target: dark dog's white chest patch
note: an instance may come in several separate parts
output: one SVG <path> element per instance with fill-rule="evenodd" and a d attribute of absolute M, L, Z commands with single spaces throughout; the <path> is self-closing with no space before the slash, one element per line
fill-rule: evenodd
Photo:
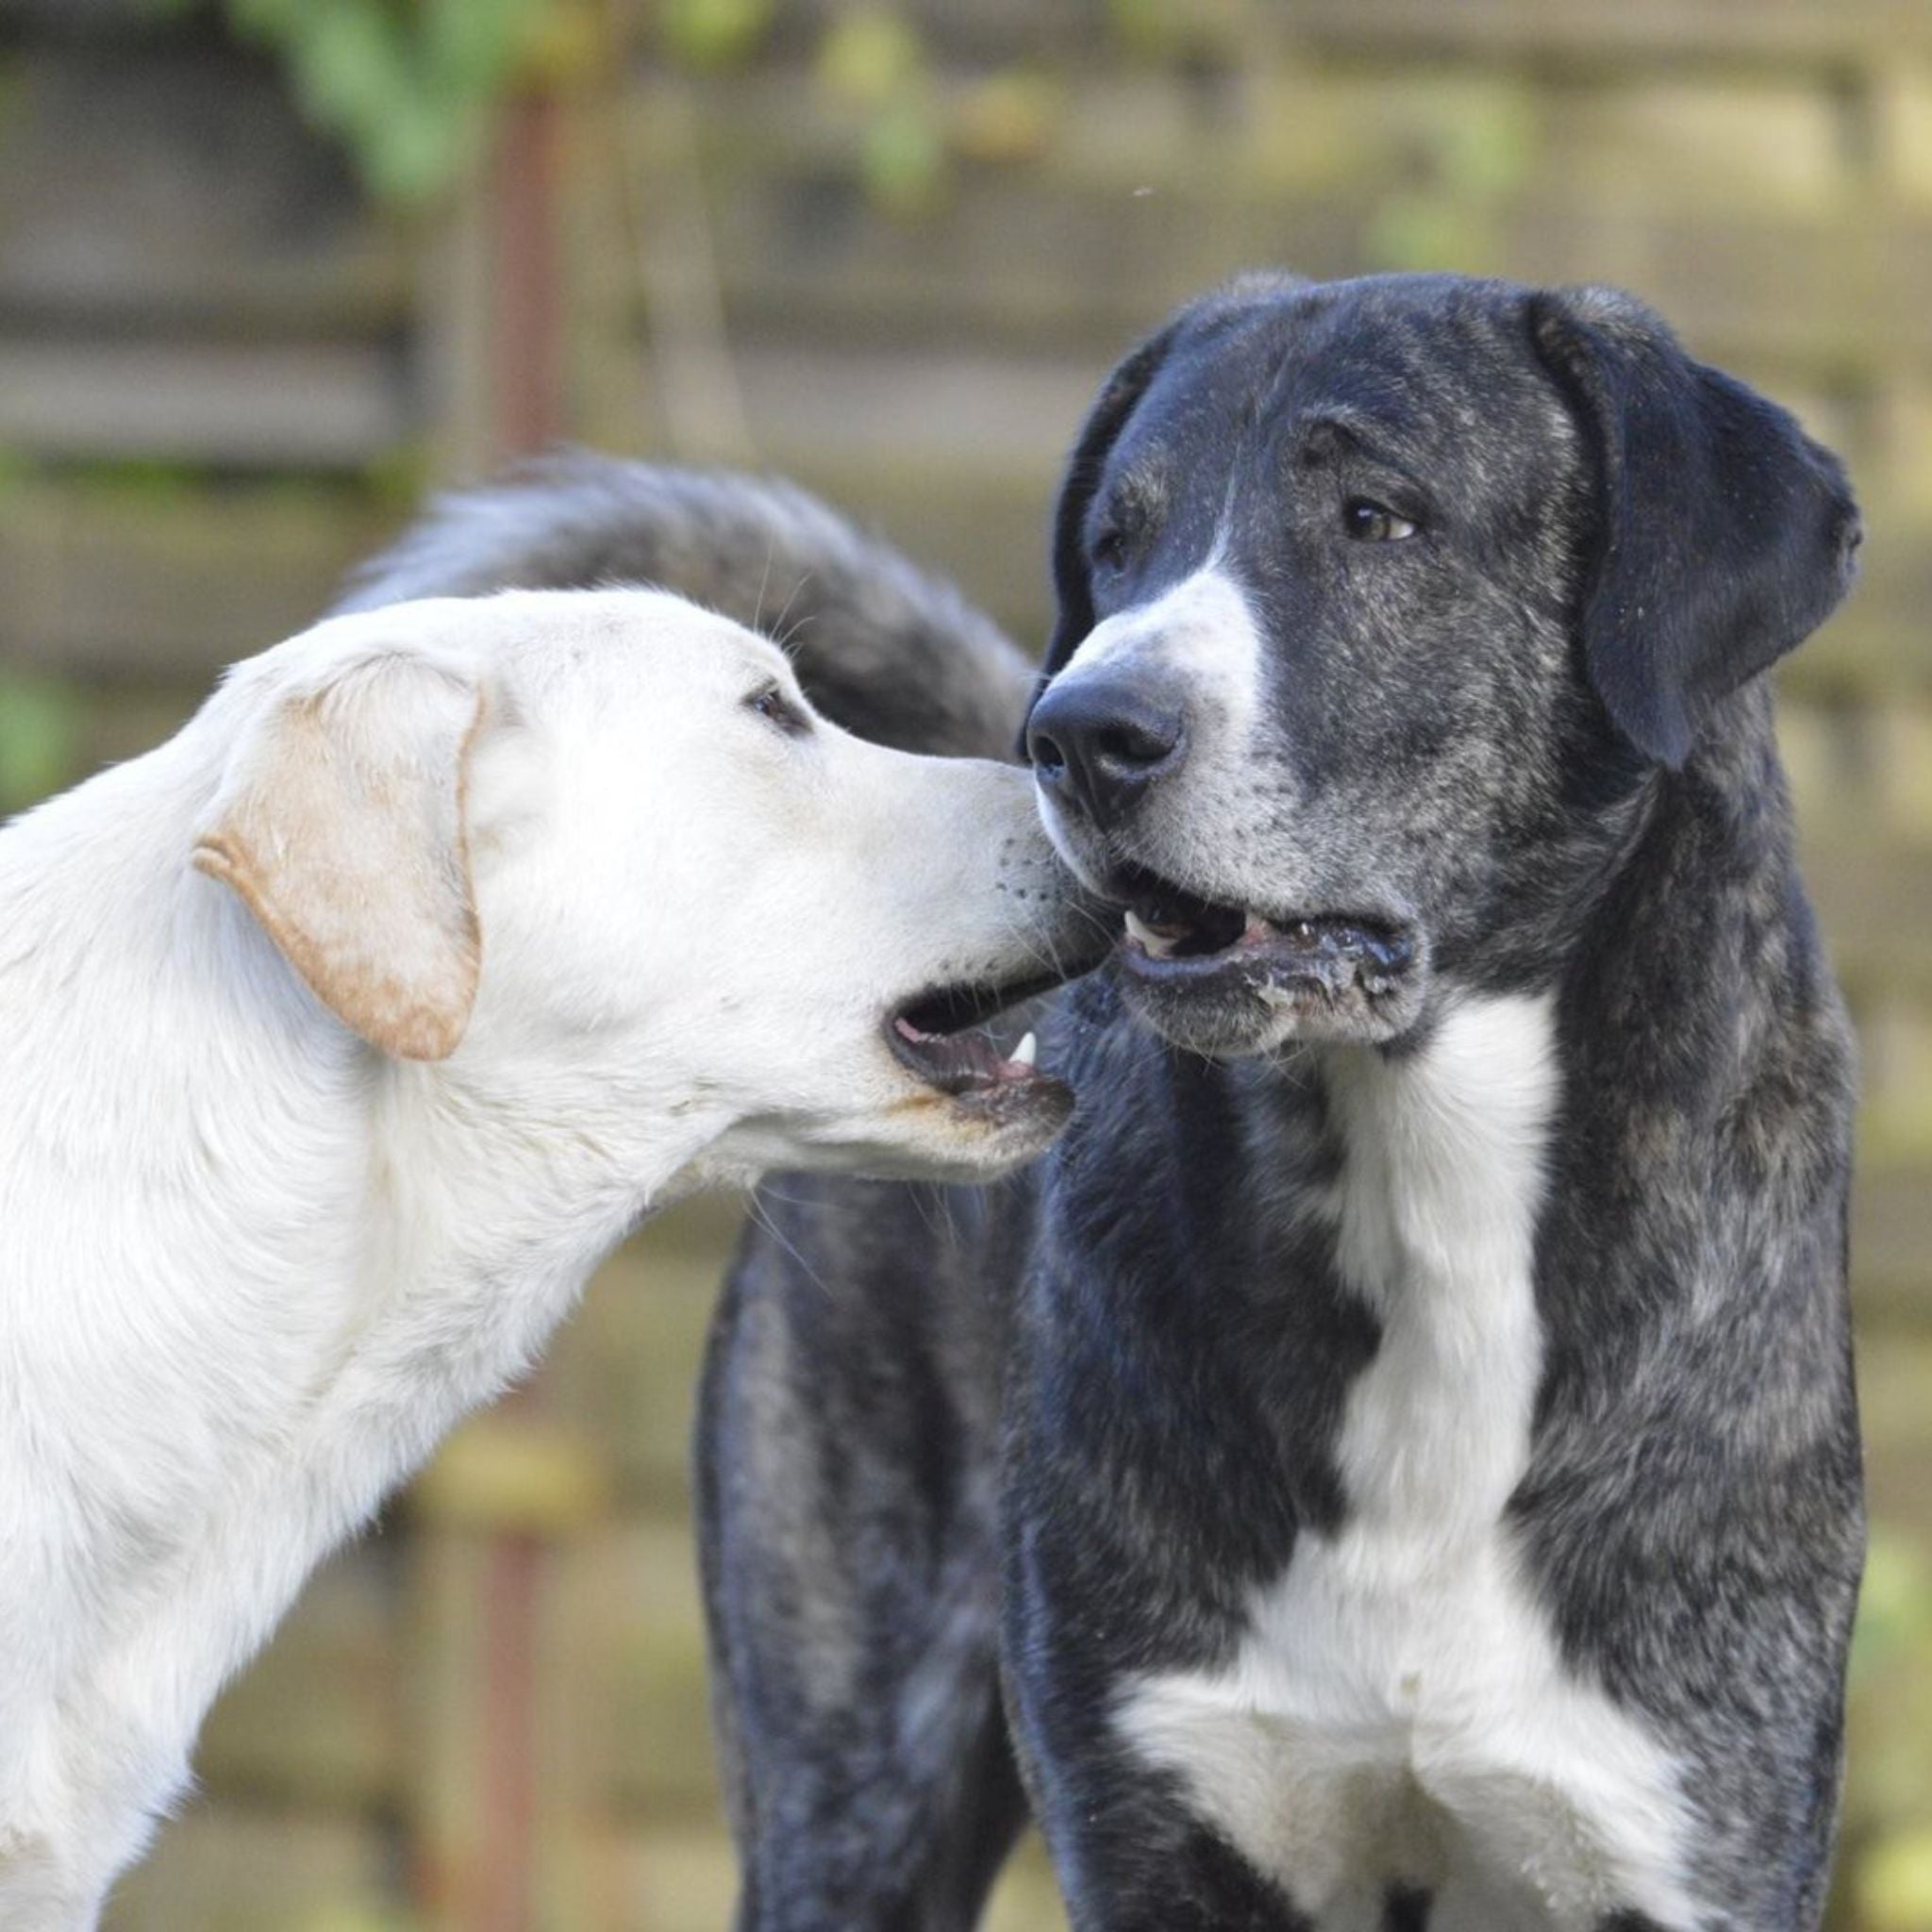
<path fill-rule="evenodd" d="M 1671 1928 L 1695 1921 L 1682 1877 L 1686 1818 L 1676 1764 L 1641 1725 L 1564 1665 L 1547 1619 L 1522 1576 L 1504 1510 L 1526 1466 L 1541 1350 L 1533 1290 L 1533 1245 L 1548 1139 L 1558 1102 L 1551 1013 L 1545 1000 L 1469 1000 L 1449 1014 L 1426 1047 L 1401 1060 L 1353 1048 L 1330 1053 L 1324 1071 L 1347 1154 L 1330 1210 L 1340 1268 L 1384 1324 L 1377 1355 L 1350 1390 L 1338 1449 L 1349 1516 L 1333 1538 L 1304 1532 L 1287 1572 L 1256 1596 L 1243 1643 L 1224 1669 L 1147 1675 L 1129 1685 L 1116 1713 L 1121 1733 L 1140 1754 L 1178 1774 L 1197 1808 L 1327 1932 L 1378 1932 L 1391 1883 L 1433 1892 L 1432 1932 L 1593 1927 L 1607 1911 L 1637 1908 Z"/>

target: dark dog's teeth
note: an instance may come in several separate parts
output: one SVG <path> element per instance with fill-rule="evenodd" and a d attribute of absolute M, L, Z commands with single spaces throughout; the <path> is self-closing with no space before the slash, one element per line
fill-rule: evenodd
<path fill-rule="evenodd" d="M 1176 946 L 1188 937 L 1191 929 L 1184 925 L 1167 925 L 1146 918 L 1130 908 L 1124 912 L 1124 924 L 1127 934 L 1150 955 L 1157 958 L 1170 957 Z"/>

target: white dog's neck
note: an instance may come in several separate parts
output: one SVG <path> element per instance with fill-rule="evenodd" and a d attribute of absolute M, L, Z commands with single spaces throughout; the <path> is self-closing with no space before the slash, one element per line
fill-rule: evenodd
<path fill-rule="evenodd" d="M 62 1466 L 47 1474 L 59 1490 L 98 1499 L 104 1522 L 136 1528 L 145 1574 L 115 1603 L 130 1641 L 143 1614 L 185 1621 L 181 1602 L 207 1595 L 206 1642 L 191 1673 L 211 1690 L 268 1630 L 320 1554 L 367 1517 L 458 1418 L 527 1369 L 599 1260 L 643 1211 L 675 1197 L 724 1124 L 700 1106 L 654 1109 L 635 1092 L 599 1112 L 552 1065 L 522 1081 L 516 1057 L 493 1041 L 488 1091 L 459 1055 L 438 1066 L 386 1061 L 317 1005 L 232 893 L 190 870 L 191 828 L 213 781 L 190 731 L 169 747 L 99 781 L 124 792 L 115 812 L 71 793 L 9 829 L 0 847 L 0 1144 L 13 1212 L 0 1227 L 0 1267 L 66 1335 L 28 1385 L 5 1391 Z M 154 1270 L 155 1244 L 223 1257 L 210 1272 Z M 70 1629 L 74 1652 L 112 1650 L 110 1631 Z M 89 1059 L 111 1053 L 111 1078 L 76 1076 Z M 76 1424 L 103 1411 L 123 1421 L 108 1437 Z M 254 1601 L 220 1603 L 247 1577 Z"/>
<path fill-rule="evenodd" d="M 372 1087 L 371 1167 L 363 1198 L 371 1248 L 357 1271 L 356 1358 L 344 1363 L 334 1407 L 370 1425 L 386 1415 L 398 1439 L 391 1480 L 406 1473 L 462 1413 L 493 1396 L 532 1365 L 592 1270 L 641 1217 L 690 1192 L 704 1176 L 703 1156 L 730 1124 L 723 1116 L 690 1107 L 679 1112 L 627 1095 L 639 1117 L 620 1120 L 591 1105 L 549 1109 L 545 1097 L 568 1092 L 549 1068 L 523 1081 L 493 1056 L 490 1087 L 475 1084 L 459 1067 L 378 1063 Z"/>

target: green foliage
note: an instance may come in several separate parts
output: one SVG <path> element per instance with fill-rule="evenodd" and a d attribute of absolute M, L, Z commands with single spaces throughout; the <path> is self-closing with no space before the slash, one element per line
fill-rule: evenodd
<path fill-rule="evenodd" d="M 921 102 L 910 98 L 891 102 L 873 116 L 866 130 L 861 150 L 862 171 L 870 193 L 883 207 L 904 212 L 917 211 L 932 200 L 943 176 L 945 155 L 941 129 L 934 114 Z"/>
<path fill-rule="evenodd" d="M 1171 55 L 1180 33 L 1179 10 L 1171 0 L 1108 0 L 1108 12 L 1113 30 L 1124 45 L 1141 56 L 1158 57 Z"/>
<path fill-rule="evenodd" d="M 54 680 L 0 669 L 0 815 L 9 814 L 32 805 L 70 781 L 75 770 L 77 749 L 77 706 L 69 688 Z"/>
<path fill-rule="evenodd" d="M 1391 269 L 1500 272 L 1505 265 L 1497 214 L 1534 169 L 1537 137 L 1534 111 L 1527 98 L 1505 82 L 1442 89 L 1437 103 L 1416 130 L 1416 180 L 1381 197 L 1363 238 L 1364 256 L 1373 266 Z"/>
<path fill-rule="evenodd" d="M 0 124 L 4 124 L 16 110 L 24 91 L 25 63 L 17 58 L 0 57 Z"/>
<path fill-rule="evenodd" d="M 942 183 L 946 165 L 945 135 L 937 84 L 918 29 L 889 6 L 858 5 L 842 10 L 828 26 L 816 55 L 815 73 L 818 85 L 855 120 L 859 174 L 873 201 L 897 213 L 912 213 L 933 202 Z"/>
<path fill-rule="evenodd" d="M 192 500 L 209 488 L 209 471 L 204 463 L 158 457 L 134 455 L 94 457 L 75 461 L 42 460 L 29 473 L 41 479 L 57 478 L 90 501 L 114 501 L 148 507 L 160 507 Z"/>
<path fill-rule="evenodd" d="M 412 1915 L 399 1910 L 375 1908 L 355 1905 L 325 1907 L 304 1922 L 300 1932 L 415 1932 L 421 1922 Z"/>
<path fill-rule="evenodd" d="M 658 25 L 666 45 L 675 58 L 692 70 L 710 72 L 740 65 L 753 51 L 770 25 L 775 9 L 775 0 L 658 0 Z"/>
<path fill-rule="evenodd" d="M 818 80 L 836 96 L 857 105 L 879 107 L 925 83 L 925 57 L 917 30 L 896 11 L 884 7 L 858 6 L 841 11 L 828 26 L 816 57 Z"/>
<path fill-rule="evenodd" d="M 428 0 L 407 10 L 370 0 L 227 0 L 238 29 L 276 50 L 287 61 L 300 105 L 319 123 L 344 137 L 376 195 L 405 203 L 424 201 L 446 184 L 469 158 L 481 136 L 487 108 L 509 81 L 541 25 L 547 0 Z"/>
<path fill-rule="evenodd" d="M 38 466 L 32 457 L 11 446 L 0 445 L 0 502 L 31 482 L 38 474 Z"/>
<path fill-rule="evenodd" d="M 1218 61 L 1239 57 L 1241 49 L 1253 43 L 1259 10 L 1251 0 L 1108 0 L 1107 16 L 1114 35 L 1129 55 L 1154 64 L 1177 65 L 1200 60 Z"/>
<path fill-rule="evenodd" d="M 379 198 L 406 207 L 425 203 L 447 185 L 475 153 L 485 130 L 490 108 L 514 81 L 565 10 L 558 0 L 221 0 L 235 33 L 275 54 L 286 68 L 297 102 L 308 119 L 343 141 L 370 190 Z M 193 0 L 152 0 L 162 10 L 184 10 Z"/>
<path fill-rule="evenodd" d="M 179 12 L 218 3 L 235 34 L 272 52 L 287 71 L 294 96 L 308 120 L 342 141 L 372 193 L 406 209 L 423 206 L 446 188 L 477 151 L 493 105 L 521 76 L 590 42 L 584 0 L 145 0 L 158 12 Z M 930 205 L 943 185 L 948 158 L 947 118 L 925 47 L 916 28 L 893 7 L 862 2 L 836 12 L 818 47 L 816 80 L 852 119 L 855 160 L 869 196 L 887 209 L 907 214 Z M 741 65 L 757 50 L 777 15 L 779 0 L 658 0 L 652 13 L 659 44 L 672 59 L 693 72 L 713 73 Z M 1026 141 L 1037 141 L 1038 102 L 1029 99 Z M 995 135 L 1013 144 L 1011 101 Z M 986 135 L 986 112 L 969 132 Z"/>
<path fill-rule="evenodd" d="M 422 441 L 405 441 L 394 443 L 363 465 L 358 479 L 367 502 L 392 514 L 400 520 L 416 512 L 436 478 L 430 449 Z"/>
<path fill-rule="evenodd" d="M 1872 1533 L 1852 1657 L 1852 1672 L 1855 1687 L 1901 1672 L 1932 1645 L 1932 1566 L 1922 1552 L 1902 1534 L 1880 1527 Z M 1927 1752 L 1932 1755 L 1932 1739 L 1926 1739 Z"/>
<path fill-rule="evenodd" d="M 1932 1824 L 1926 1819 L 1925 1793 L 1932 1789 L 1932 1560 L 1923 1543 L 1902 1525 L 1880 1524 L 1873 1531 L 1852 1656 L 1852 1736 L 1843 1884 L 1859 1932 L 1932 1932 Z"/>
<path fill-rule="evenodd" d="M 1860 1924 L 1868 1932 L 1925 1932 L 1932 1924 L 1932 1829 L 1907 1830 L 1883 1840 L 1862 1856 L 1856 1868 L 1855 1888 Z"/>

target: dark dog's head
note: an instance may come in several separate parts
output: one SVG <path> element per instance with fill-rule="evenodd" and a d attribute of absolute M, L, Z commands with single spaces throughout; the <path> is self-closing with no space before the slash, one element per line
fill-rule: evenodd
<path fill-rule="evenodd" d="M 1657 771 L 1682 766 L 1742 686 L 1823 621 L 1847 587 L 1858 520 L 1840 466 L 1780 408 L 1684 354 L 1661 321 L 1628 296 L 1430 276 L 1395 276 L 1332 285 L 1255 278 L 1190 308 L 1124 362 L 1106 385 L 1071 460 L 1055 530 L 1060 620 L 1025 735 L 1049 830 L 1082 878 L 1126 908 L 1120 969 L 1136 1009 L 1176 1043 L 1217 1054 L 1256 1053 L 1296 1039 L 1392 1040 L 1424 1012 L 1431 973 L 1507 977 L 1525 930 L 1561 919 Z"/>

